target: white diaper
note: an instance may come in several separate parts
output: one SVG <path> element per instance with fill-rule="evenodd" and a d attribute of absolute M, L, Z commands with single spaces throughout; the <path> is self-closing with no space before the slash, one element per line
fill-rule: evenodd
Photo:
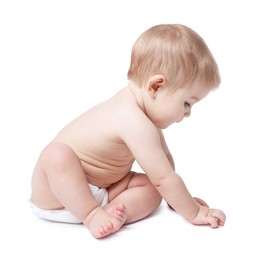
<path fill-rule="evenodd" d="M 35 216 L 48 220 L 53 221 L 66 223 L 77 224 L 83 223 L 74 216 L 67 210 L 66 209 L 58 210 L 46 210 L 39 208 L 35 205 L 33 203 L 30 197 L 29 201 L 32 210 Z M 106 188 L 100 188 L 93 185 L 89 184 L 90 190 L 91 188 L 92 193 L 95 198 L 99 203 L 101 207 L 105 206 L 108 202 L 108 192 Z"/>

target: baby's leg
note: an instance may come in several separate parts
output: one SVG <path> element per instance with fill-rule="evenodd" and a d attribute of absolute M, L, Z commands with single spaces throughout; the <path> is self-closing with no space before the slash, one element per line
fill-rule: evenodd
<path fill-rule="evenodd" d="M 47 146 L 40 156 L 34 171 L 32 178 L 32 200 L 35 205 L 43 209 L 58 209 L 65 208 L 73 214 L 77 218 L 83 222 L 86 219 L 89 224 L 88 226 L 94 237 L 103 237 L 118 230 L 124 223 L 126 219 L 125 209 L 123 205 L 114 205 L 110 208 L 105 210 L 99 207 L 99 204 L 93 196 L 88 184 L 87 180 L 78 157 L 72 149 L 68 145 L 61 143 L 52 143 Z"/>
<path fill-rule="evenodd" d="M 108 208 L 119 203 L 124 204 L 126 208 L 127 218 L 125 223 L 128 224 L 139 220 L 144 218 L 152 213 L 160 204 L 162 200 L 161 196 L 145 174 L 130 173 L 120 181 L 110 186 L 109 191 L 109 199 L 110 203 L 104 207 Z"/>

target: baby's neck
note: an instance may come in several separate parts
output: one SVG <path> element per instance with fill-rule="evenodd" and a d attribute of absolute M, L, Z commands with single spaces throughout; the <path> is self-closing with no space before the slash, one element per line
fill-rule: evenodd
<path fill-rule="evenodd" d="M 141 87 L 137 86 L 136 84 L 131 81 L 129 81 L 129 83 L 127 87 L 128 87 L 129 91 L 134 98 L 138 105 L 141 109 L 144 113 L 145 112 L 145 108 L 142 95 L 142 91 Z"/>

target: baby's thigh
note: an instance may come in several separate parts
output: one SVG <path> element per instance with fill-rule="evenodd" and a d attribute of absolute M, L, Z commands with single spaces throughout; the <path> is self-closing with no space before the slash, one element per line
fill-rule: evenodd
<path fill-rule="evenodd" d="M 129 172 L 126 176 L 116 183 L 112 184 L 108 189 L 109 199 L 109 201 L 111 201 L 117 196 L 124 191 L 131 188 L 136 187 L 143 186 L 152 185 L 150 181 L 147 176 L 147 175 L 139 173 L 133 172 Z"/>
<path fill-rule="evenodd" d="M 36 165 L 34 170 L 33 173 L 31 181 L 32 197 L 32 202 L 38 207 L 44 209 L 58 209 L 63 208 L 62 204 L 58 201 L 51 190 L 47 177 L 41 165 L 40 159 Z"/>
<path fill-rule="evenodd" d="M 152 184 L 146 174 L 139 173 L 135 173 L 130 180 L 129 185 L 128 183 L 128 188 L 132 188 L 142 186 L 152 186 Z"/>
<path fill-rule="evenodd" d="M 53 193 L 50 181 L 54 176 L 52 176 L 58 173 L 58 169 L 60 165 L 64 165 L 70 161 L 74 160 L 75 155 L 73 154 L 74 152 L 67 145 L 58 143 L 52 143 L 45 148 L 40 155 L 33 172 L 32 177 L 31 183 L 32 191 L 32 200 L 35 205 L 41 208 L 46 209 L 59 209 L 64 207 L 57 199 Z"/>

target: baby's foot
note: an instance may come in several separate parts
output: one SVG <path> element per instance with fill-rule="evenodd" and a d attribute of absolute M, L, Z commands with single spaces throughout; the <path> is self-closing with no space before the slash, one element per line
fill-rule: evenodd
<path fill-rule="evenodd" d="M 88 227 L 93 236 L 97 238 L 101 238 L 106 236 L 117 231 L 122 227 L 126 220 L 127 216 L 125 212 L 125 206 L 122 204 L 118 204 L 108 209 L 104 209 L 100 207 L 95 208 L 87 217 L 84 222 L 84 225 Z"/>

